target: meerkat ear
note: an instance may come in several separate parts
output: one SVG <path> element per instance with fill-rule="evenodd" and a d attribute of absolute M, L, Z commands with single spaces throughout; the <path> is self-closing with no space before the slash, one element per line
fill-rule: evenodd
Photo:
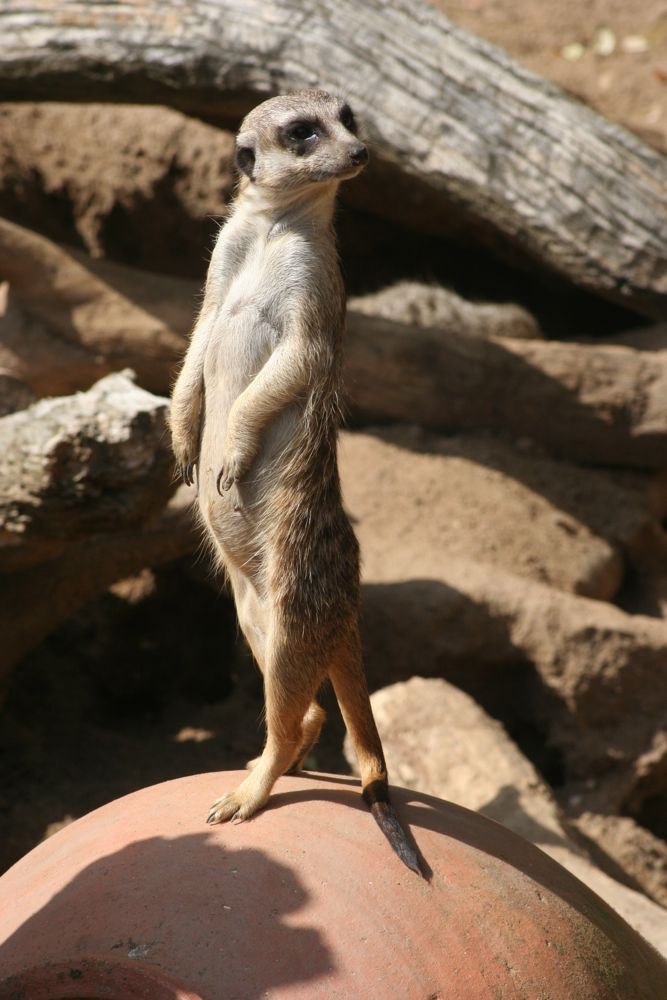
<path fill-rule="evenodd" d="M 254 137 L 247 132 L 238 136 L 236 141 L 235 162 L 237 169 L 252 180 L 255 163 Z"/>

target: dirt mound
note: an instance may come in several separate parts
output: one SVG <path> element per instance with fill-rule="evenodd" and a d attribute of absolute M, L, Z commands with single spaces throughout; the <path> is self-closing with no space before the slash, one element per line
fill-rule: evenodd
<path fill-rule="evenodd" d="M 108 256 L 136 265 L 175 274 L 201 276 L 206 268 L 207 254 L 236 182 L 232 170 L 233 136 L 163 107 L 51 104 L 0 105 L 0 213 L 61 242 L 86 249 L 93 257 Z"/>

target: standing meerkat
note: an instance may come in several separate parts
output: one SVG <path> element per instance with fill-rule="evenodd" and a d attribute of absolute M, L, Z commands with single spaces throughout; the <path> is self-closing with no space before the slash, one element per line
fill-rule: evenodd
<path fill-rule="evenodd" d="M 241 627 L 264 677 L 267 733 L 265 747 L 242 784 L 212 804 L 208 823 L 246 820 L 265 804 L 279 775 L 300 768 L 318 737 L 326 715 L 315 698 L 320 685 L 330 678 L 359 761 L 364 798 L 399 857 L 418 873 L 418 859 L 389 802 L 386 766 L 363 671 L 359 627 L 359 557 L 357 540 L 342 505 L 337 459 L 345 298 L 331 223 L 338 184 L 359 174 L 369 159 L 350 109 L 342 99 L 322 91 L 303 91 L 265 101 L 246 116 L 236 139 L 236 163 L 241 175 L 238 193 L 212 254 L 203 304 L 171 401 L 172 445 L 182 477 L 191 484 L 196 466 L 200 515 L 231 584 Z"/>

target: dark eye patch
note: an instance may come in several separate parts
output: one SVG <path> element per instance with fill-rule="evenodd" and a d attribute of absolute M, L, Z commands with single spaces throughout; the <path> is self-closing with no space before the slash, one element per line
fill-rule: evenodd
<path fill-rule="evenodd" d="M 346 129 L 356 135 L 357 125 L 355 117 L 349 105 L 344 105 L 340 113 L 339 119 Z"/>
<path fill-rule="evenodd" d="M 290 125 L 286 131 L 286 135 L 289 140 L 294 141 L 301 142 L 317 136 L 317 129 L 314 123 L 304 121 Z"/>
<path fill-rule="evenodd" d="M 323 131 L 319 122 L 315 120 L 302 119 L 292 122 L 280 129 L 280 137 L 283 145 L 298 155 L 302 155 L 310 150 L 321 136 Z"/>

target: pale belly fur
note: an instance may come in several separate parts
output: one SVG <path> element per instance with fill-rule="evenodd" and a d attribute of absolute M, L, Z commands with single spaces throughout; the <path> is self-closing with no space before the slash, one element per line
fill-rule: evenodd
<path fill-rule="evenodd" d="M 265 569 L 261 556 L 268 549 L 266 536 L 271 528 L 263 517 L 267 497 L 280 473 L 280 457 L 290 442 L 300 414 L 298 405 L 288 406 L 265 426 L 261 434 L 259 451 L 249 472 L 242 482 L 220 495 L 215 487 L 224 456 L 228 418 L 232 405 L 267 361 L 279 340 L 280 332 L 251 305 L 235 309 L 222 308 L 211 338 L 205 360 L 205 408 L 199 460 L 199 504 L 202 515 L 216 539 L 228 571 L 239 570 L 260 585 Z"/>

